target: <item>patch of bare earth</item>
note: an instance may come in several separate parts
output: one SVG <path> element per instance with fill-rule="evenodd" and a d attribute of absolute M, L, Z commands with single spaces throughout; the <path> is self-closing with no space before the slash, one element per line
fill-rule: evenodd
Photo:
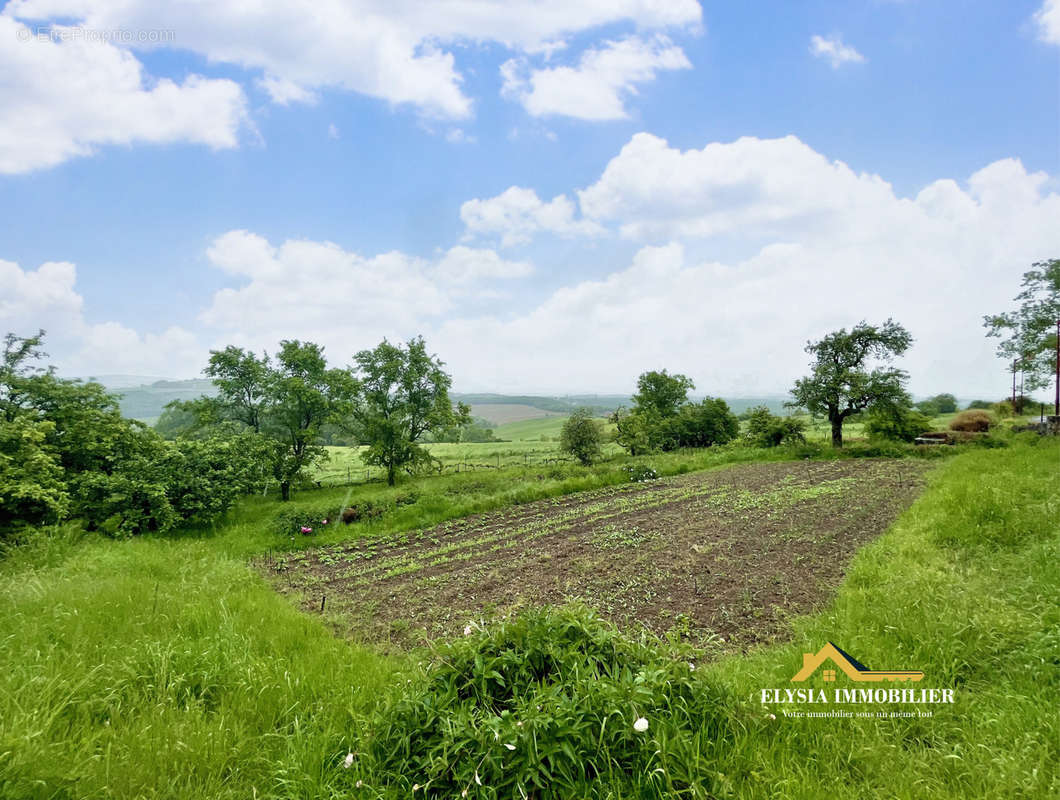
<path fill-rule="evenodd" d="M 830 600 L 856 550 L 882 533 L 922 490 L 925 461 L 867 460 L 757 463 L 583 493 L 509 508 L 383 539 L 359 540 L 256 564 L 280 592 L 294 595 L 306 610 L 319 612 L 326 597 L 325 613 L 350 636 L 400 644 L 459 633 L 466 624 L 524 606 L 581 601 L 628 629 L 642 625 L 658 633 L 674 632 L 696 639 L 716 633 L 739 647 L 784 635 L 790 615 L 812 612 Z"/>

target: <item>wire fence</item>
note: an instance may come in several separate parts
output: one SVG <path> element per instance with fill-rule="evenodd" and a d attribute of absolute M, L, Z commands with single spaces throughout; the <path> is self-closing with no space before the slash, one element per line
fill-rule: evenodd
<path fill-rule="evenodd" d="M 522 453 L 499 453 L 465 459 L 440 461 L 435 468 L 422 471 L 423 475 L 441 476 L 514 467 L 552 466 L 578 463 L 576 459 L 550 451 L 531 451 Z M 376 467 L 369 467 L 351 464 L 332 466 L 325 466 L 312 481 L 313 485 L 320 488 L 334 488 L 382 482 L 386 480 L 386 470 Z M 605 458 L 610 458 L 622 451 L 620 447 L 606 447 Z"/>

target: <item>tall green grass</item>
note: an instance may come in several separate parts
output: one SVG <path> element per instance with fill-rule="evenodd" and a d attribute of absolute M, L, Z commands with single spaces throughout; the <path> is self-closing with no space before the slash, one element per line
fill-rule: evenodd
<path fill-rule="evenodd" d="M 269 589 L 241 563 L 224 558 L 201 543 L 153 541 L 86 541 L 74 545 L 59 565 L 55 552 L 22 556 L 14 574 L 9 567 L 0 581 L 0 798 L 166 798 L 331 797 L 337 775 L 333 767 L 357 735 L 359 718 L 372 706 L 390 678 L 393 664 L 381 655 L 332 638 L 319 621 L 304 616 Z"/>

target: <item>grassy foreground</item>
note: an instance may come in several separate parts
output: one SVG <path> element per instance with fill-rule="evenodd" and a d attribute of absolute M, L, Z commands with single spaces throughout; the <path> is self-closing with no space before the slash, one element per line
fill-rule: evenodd
<path fill-rule="evenodd" d="M 546 771 L 525 758 L 517 762 L 543 782 L 533 796 L 872 797 L 1052 797 L 1060 793 L 1060 663 L 1060 574 L 1060 447 L 1051 443 L 966 452 L 942 463 L 927 492 L 883 538 L 861 551 L 831 611 L 796 623 L 792 644 L 725 659 L 691 672 L 666 646 L 610 645 L 606 630 L 592 635 L 630 662 L 607 681 L 590 680 L 574 666 L 550 691 L 561 711 L 583 721 L 596 712 L 628 726 L 635 714 L 645 714 L 651 726 L 645 734 L 595 732 L 555 719 L 535 720 L 535 730 L 548 731 Z M 104 541 L 65 533 L 43 538 L 0 562 L 0 798 L 306 798 L 406 796 L 418 779 L 409 768 L 435 769 L 445 753 L 467 777 L 468 796 L 507 796 L 472 777 L 494 743 L 473 696 L 451 697 L 438 672 L 340 640 L 270 591 L 243 563 L 267 541 L 249 530 L 250 505 L 231 526 L 202 539 Z M 935 706 L 930 719 L 790 719 L 779 706 L 761 706 L 760 689 L 787 686 L 804 653 L 831 640 L 872 667 L 921 669 L 925 686 L 957 689 L 954 706 Z M 400 726 L 449 701 L 472 736 L 453 751 L 455 725 L 415 731 Z M 472 673 L 483 660 L 475 656 L 510 634 L 492 630 L 454 644 Z M 585 783 L 577 765 L 592 762 L 607 778 Z M 351 770 L 341 766 L 348 751 L 356 754 Z"/>

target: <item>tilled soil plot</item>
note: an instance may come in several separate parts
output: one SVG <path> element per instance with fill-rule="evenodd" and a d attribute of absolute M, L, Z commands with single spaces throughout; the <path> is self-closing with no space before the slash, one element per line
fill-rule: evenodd
<path fill-rule="evenodd" d="M 739 647 L 783 635 L 789 615 L 810 612 L 830 600 L 857 548 L 881 534 L 921 491 L 928 463 L 905 460 L 758 463 L 610 488 L 512 507 L 386 538 L 362 539 L 255 564 L 281 592 L 295 594 L 305 609 L 319 612 L 324 597 L 328 616 L 355 637 L 403 644 L 459 633 L 469 621 L 482 620 L 523 606 L 581 601 L 628 629 L 643 625 L 656 632 L 701 639 L 716 633 Z"/>

